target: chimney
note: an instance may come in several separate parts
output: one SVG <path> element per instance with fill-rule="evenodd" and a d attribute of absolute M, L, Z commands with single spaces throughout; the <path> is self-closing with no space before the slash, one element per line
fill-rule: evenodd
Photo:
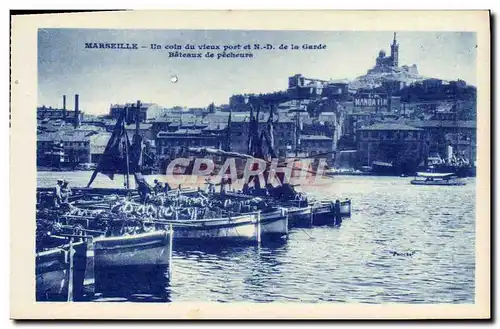
<path fill-rule="evenodd" d="M 66 108 L 66 95 L 63 95 L 63 117 L 65 120 L 67 115 Z"/>
<path fill-rule="evenodd" d="M 79 95 L 77 94 L 75 94 L 75 127 L 79 127 L 80 125 L 80 119 L 79 102 Z"/>
<path fill-rule="evenodd" d="M 140 126 L 141 118 L 141 104 L 139 100 L 138 100 L 136 104 L 136 111 L 135 122 L 136 126 L 135 130 L 135 134 L 139 135 Z"/>

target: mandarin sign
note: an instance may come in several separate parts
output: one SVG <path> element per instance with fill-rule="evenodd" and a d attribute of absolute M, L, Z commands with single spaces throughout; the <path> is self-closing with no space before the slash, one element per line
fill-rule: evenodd
<path fill-rule="evenodd" d="M 387 107 L 388 105 L 388 99 L 387 94 L 380 94 L 367 93 L 363 94 L 356 94 L 354 97 L 354 106 L 357 107 Z"/>

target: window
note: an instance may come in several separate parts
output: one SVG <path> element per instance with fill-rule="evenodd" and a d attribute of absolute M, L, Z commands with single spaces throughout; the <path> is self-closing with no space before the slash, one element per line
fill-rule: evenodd
<path fill-rule="evenodd" d="M 379 132 L 378 131 L 374 131 L 371 133 L 371 137 L 374 138 L 379 138 Z"/>
<path fill-rule="evenodd" d="M 392 131 L 388 131 L 387 134 L 388 139 L 390 139 L 394 138 L 394 132 Z"/>
<path fill-rule="evenodd" d="M 364 139 L 368 138 L 368 131 L 363 131 L 362 136 Z"/>

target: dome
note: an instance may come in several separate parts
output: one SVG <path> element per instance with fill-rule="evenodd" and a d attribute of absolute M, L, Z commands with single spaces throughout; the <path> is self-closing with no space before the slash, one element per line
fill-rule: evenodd
<path fill-rule="evenodd" d="M 386 55 L 385 51 L 384 50 L 380 50 L 379 53 L 379 57 L 385 57 Z"/>

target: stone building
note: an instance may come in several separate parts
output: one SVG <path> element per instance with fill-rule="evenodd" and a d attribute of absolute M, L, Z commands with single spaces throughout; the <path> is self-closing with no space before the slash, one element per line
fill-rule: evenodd
<path fill-rule="evenodd" d="M 300 141 L 299 152 L 306 153 L 306 155 L 314 159 L 315 157 L 327 159 L 327 163 L 331 164 L 333 160 L 334 156 L 333 152 L 334 148 L 333 138 L 322 135 L 300 135 Z"/>
<path fill-rule="evenodd" d="M 87 133 L 67 132 L 58 132 L 54 133 L 49 133 L 39 134 L 37 137 L 37 166 L 60 167 L 73 167 L 80 163 L 87 163 L 91 162 L 90 142 L 90 137 Z"/>
<path fill-rule="evenodd" d="M 110 109 L 109 116 L 113 119 L 117 120 L 120 116 L 123 111 L 127 110 L 126 119 L 126 123 L 134 123 L 138 114 L 140 122 L 145 123 L 149 119 L 153 117 L 153 113 L 159 107 L 155 104 L 151 103 L 141 103 L 138 101 L 137 103 L 115 104 L 110 104 Z"/>
<path fill-rule="evenodd" d="M 408 167 L 417 167 L 423 159 L 426 153 L 425 146 L 425 131 L 419 128 L 401 123 L 383 123 L 377 123 L 358 129 L 357 136 L 358 154 L 361 166 L 372 166 L 374 161 L 385 162 Z"/>
<path fill-rule="evenodd" d="M 79 127 L 84 117 L 84 113 L 80 110 L 79 101 L 79 96 L 77 93 L 75 96 L 74 110 L 67 109 L 66 99 L 66 95 L 63 95 L 63 104 L 62 108 L 55 108 L 43 106 L 37 107 L 37 118 L 38 122 L 46 122 L 54 120 L 60 120 L 71 124 L 76 127 Z"/>
<path fill-rule="evenodd" d="M 380 50 L 377 57 L 376 56 L 375 65 L 372 69 L 368 70 L 367 74 L 380 73 L 402 72 L 406 72 L 412 74 L 418 74 L 418 70 L 416 65 L 414 63 L 412 66 L 404 65 L 400 67 L 399 64 L 399 45 L 396 39 L 396 34 L 395 32 L 392 44 L 390 45 L 391 51 L 390 56 L 387 56 L 385 50 Z"/>
<path fill-rule="evenodd" d="M 477 136 L 476 121 L 452 120 L 407 120 L 406 124 L 422 129 L 425 133 L 425 146 L 428 153 L 437 153 L 443 158 L 448 157 L 449 146 L 451 146 L 453 154 L 467 159 L 472 162 L 476 161 L 477 149 Z"/>

